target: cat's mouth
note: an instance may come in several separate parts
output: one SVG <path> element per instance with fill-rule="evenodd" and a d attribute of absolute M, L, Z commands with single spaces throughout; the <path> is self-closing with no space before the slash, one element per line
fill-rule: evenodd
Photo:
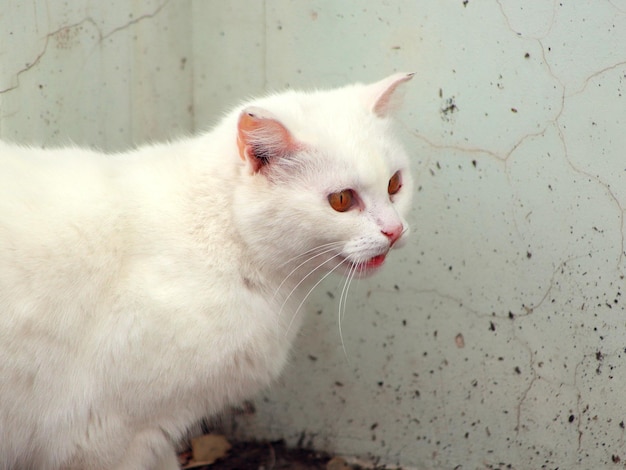
<path fill-rule="evenodd" d="M 359 261 L 357 262 L 346 259 L 344 259 L 350 267 L 348 271 L 355 273 L 357 277 L 362 277 L 367 276 L 372 273 L 383 265 L 385 261 L 386 257 L 386 253 L 384 253 L 373 257 L 365 261 Z"/>
<path fill-rule="evenodd" d="M 383 265 L 386 257 L 386 254 L 382 254 L 374 257 L 363 263 L 363 267 L 366 269 L 375 269 Z"/>

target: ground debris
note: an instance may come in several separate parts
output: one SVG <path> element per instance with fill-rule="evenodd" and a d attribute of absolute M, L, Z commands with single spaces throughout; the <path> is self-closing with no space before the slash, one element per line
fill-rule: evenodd
<path fill-rule="evenodd" d="M 190 458 L 182 468 L 185 469 L 194 469 L 201 468 L 214 463 L 219 459 L 226 457 L 232 446 L 224 436 L 213 434 L 207 434 L 191 440 L 191 451 Z"/>
<path fill-rule="evenodd" d="M 288 448 L 283 440 L 269 442 L 265 441 L 237 442 L 230 443 L 222 436 L 209 434 L 191 442 L 193 450 L 179 454 L 179 458 L 183 469 L 206 470 L 345 470 L 361 470 L 363 466 L 348 463 L 345 459 L 331 455 L 327 453 L 303 448 Z M 214 461 L 210 463 L 206 460 L 200 460 L 206 457 L 210 458 L 215 457 Z M 196 448 L 201 452 L 206 452 L 206 454 L 196 455 Z M 195 448 L 192 443 L 196 442 Z"/>

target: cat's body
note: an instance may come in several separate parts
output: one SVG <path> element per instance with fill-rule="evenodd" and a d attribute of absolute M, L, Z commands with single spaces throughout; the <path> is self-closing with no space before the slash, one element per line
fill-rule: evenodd
<path fill-rule="evenodd" d="M 411 178 L 405 153 L 389 136 L 387 113 L 395 87 L 411 76 L 399 74 L 369 86 L 357 85 L 327 92 L 290 93 L 268 97 L 230 114 L 209 134 L 172 143 L 145 147 L 115 156 L 79 149 L 36 150 L 0 143 L 0 469 L 178 469 L 172 445 L 191 424 L 255 393 L 279 374 L 301 321 L 300 303 L 317 280 L 334 268 L 348 274 L 373 272 L 407 228 L 404 219 L 411 197 Z"/>

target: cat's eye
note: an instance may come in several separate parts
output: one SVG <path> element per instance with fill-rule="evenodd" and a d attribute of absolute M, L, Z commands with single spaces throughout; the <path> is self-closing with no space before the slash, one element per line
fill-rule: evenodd
<path fill-rule="evenodd" d="M 397 171 L 390 179 L 388 183 L 388 194 L 390 195 L 394 195 L 399 192 L 402 186 L 402 183 L 400 171 Z"/>
<path fill-rule="evenodd" d="M 328 196 L 328 200 L 331 207 L 336 211 L 340 212 L 344 212 L 350 209 L 355 203 L 355 199 L 353 191 L 349 189 L 347 189 L 339 192 L 332 193 Z"/>

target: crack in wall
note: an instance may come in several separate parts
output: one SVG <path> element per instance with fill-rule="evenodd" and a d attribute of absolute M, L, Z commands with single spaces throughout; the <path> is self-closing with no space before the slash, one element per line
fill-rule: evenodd
<path fill-rule="evenodd" d="M 550 33 L 552 29 L 554 22 L 556 18 L 556 12 L 557 0 L 552 0 L 552 13 L 551 17 L 548 22 L 548 26 L 546 31 L 542 34 L 533 36 L 529 36 L 530 39 L 541 39 L 547 37 Z M 514 28 L 506 12 L 501 0 L 495 0 L 498 6 L 501 14 L 505 21 L 508 27 L 508 29 L 516 35 L 521 37 L 525 37 L 522 33 Z"/>
<path fill-rule="evenodd" d="M 439 143 L 418 131 L 410 130 L 409 133 L 431 148 L 441 151 L 455 151 L 468 158 L 485 157 L 504 163 L 509 185 L 514 185 L 511 177 L 509 161 L 511 156 L 527 141 L 532 138 L 545 138 L 548 129 L 554 129 L 562 149 L 559 156 L 575 175 L 583 176 L 583 180 L 601 189 L 606 196 L 605 202 L 614 207 L 617 218 L 616 225 L 619 235 L 620 243 L 615 252 L 614 267 L 620 279 L 624 279 L 623 264 L 626 250 L 624 231 L 624 207 L 619 195 L 612 189 L 611 184 L 598 175 L 579 167 L 572 160 L 562 120 L 570 99 L 586 92 L 592 82 L 626 65 L 626 60 L 617 60 L 612 64 L 604 66 L 582 78 L 582 84 L 573 90 L 566 80 L 553 71 L 548 53 L 549 48 L 541 39 L 550 36 L 557 14 L 554 10 L 549 25 L 541 35 L 533 38 L 539 45 L 544 69 L 560 88 L 559 106 L 541 130 L 521 136 L 509 149 L 502 153 L 486 148 L 452 144 Z M 522 444 L 524 437 L 520 435 L 524 419 L 523 410 L 534 387 L 541 381 L 545 381 L 553 388 L 568 387 L 573 394 L 574 401 L 572 405 L 574 412 L 567 420 L 575 421 L 577 438 L 574 444 L 576 453 L 581 453 L 586 446 L 585 437 L 584 415 L 587 411 L 584 401 L 584 395 L 579 384 L 578 374 L 594 354 L 589 352 L 583 354 L 575 364 L 572 381 L 553 381 L 543 376 L 537 364 L 534 352 L 523 335 L 519 336 L 513 328 L 513 338 L 529 354 L 530 379 L 517 401 L 515 423 L 516 439 Z M 573 275 L 563 273 L 568 263 L 588 257 L 588 253 L 578 256 L 569 256 L 555 267 L 542 297 L 536 303 L 523 306 L 526 310 L 519 313 L 516 317 L 524 318 L 536 313 L 543 304 L 549 299 L 559 277 Z M 481 313 L 474 308 L 470 308 L 460 297 L 441 292 L 436 288 L 431 289 L 416 289 L 415 293 L 434 295 L 444 299 L 453 301 L 462 308 L 464 312 L 478 318 L 507 318 L 501 314 Z M 520 31 L 515 31 L 502 3 L 498 0 L 497 4 L 511 31 L 517 35 L 521 35 Z M 517 225 L 517 219 L 513 218 L 519 238 L 524 239 Z M 432 157 L 426 157 L 425 168 L 432 164 Z"/>
<path fill-rule="evenodd" d="M 107 33 L 101 36 L 101 40 L 107 39 L 114 35 L 131 27 L 145 20 L 153 18 L 160 14 L 163 9 L 169 4 L 171 0 L 166 0 L 158 6 L 155 10 L 150 13 L 144 14 L 124 24 L 113 29 Z"/>
<path fill-rule="evenodd" d="M 20 84 L 20 76 L 28 72 L 40 63 L 48 49 L 51 39 L 56 37 L 60 34 L 69 30 L 79 27 L 84 24 L 89 23 L 98 31 L 98 42 L 101 43 L 112 36 L 133 26 L 145 20 L 153 18 L 159 14 L 172 0 L 167 0 L 162 3 L 152 12 L 142 15 L 119 26 L 112 29 L 107 33 L 103 34 L 102 29 L 92 17 L 88 16 L 77 22 L 70 24 L 64 25 L 51 32 L 47 33 L 44 37 L 44 43 L 40 51 L 32 61 L 28 61 L 24 67 L 15 72 L 14 84 L 6 88 L 0 90 L 0 94 L 4 94 L 12 91 L 18 88 Z"/>

